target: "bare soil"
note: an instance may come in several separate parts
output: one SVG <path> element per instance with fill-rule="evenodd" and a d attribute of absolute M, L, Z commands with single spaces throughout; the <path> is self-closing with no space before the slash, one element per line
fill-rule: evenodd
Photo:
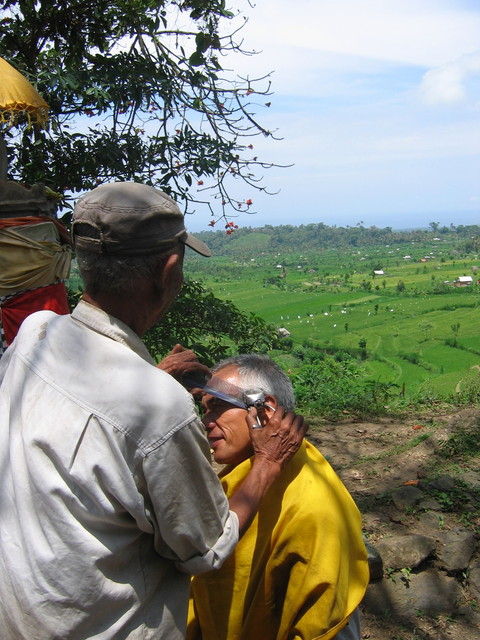
<path fill-rule="evenodd" d="M 393 504 L 389 497 L 396 488 L 448 474 L 464 486 L 478 487 L 480 478 L 480 458 L 475 451 L 447 457 L 441 453 L 450 437 L 480 423 L 480 409 L 471 408 L 455 412 L 442 410 L 426 415 L 414 415 L 401 419 L 382 418 L 374 422 L 365 422 L 349 419 L 339 423 L 311 424 L 308 438 L 327 458 L 353 496 L 362 514 L 366 538 L 373 544 L 382 538 L 397 535 L 405 535 L 412 531 L 420 534 L 417 514 L 408 511 L 400 512 Z M 373 615 L 362 607 L 362 637 L 371 640 L 480 640 L 480 616 L 475 614 L 476 607 L 480 610 L 480 602 L 469 600 L 473 610 L 473 616 L 438 616 L 434 619 L 419 615 L 413 610 L 410 619 L 396 618 L 394 611 L 386 618 Z M 478 534 L 480 530 L 480 513 L 477 507 L 473 512 L 471 502 L 468 507 L 468 517 L 463 514 L 461 504 L 451 505 L 441 513 L 443 529 L 466 526 Z"/>

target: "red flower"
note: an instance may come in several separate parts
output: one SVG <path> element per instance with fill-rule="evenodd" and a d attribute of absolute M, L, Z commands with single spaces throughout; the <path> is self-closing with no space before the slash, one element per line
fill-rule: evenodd
<path fill-rule="evenodd" d="M 215 225 L 215 220 L 212 219 L 209 223 L 209 226 L 214 227 Z"/>
<path fill-rule="evenodd" d="M 196 183 L 200 186 L 204 184 L 203 180 L 200 180 Z"/>
<path fill-rule="evenodd" d="M 246 199 L 246 204 L 249 206 L 253 204 L 253 203 L 252 199 L 248 199 L 247 201 Z"/>

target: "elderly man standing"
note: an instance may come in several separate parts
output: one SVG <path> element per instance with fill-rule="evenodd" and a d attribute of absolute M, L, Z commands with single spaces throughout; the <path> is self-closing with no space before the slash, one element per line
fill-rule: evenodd
<path fill-rule="evenodd" d="M 186 232 L 183 217 L 174 200 L 152 187 L 135 183 L 114 183 L 94 189 L 79 200 L 73 215 L 73 234 L 80 273 L 86 287 L 83 299 L 69 317 L 44 311 L 28 316 L 0 364 L 0 618 L 2 640 L 85 639 L 176 640 L 184 637 L 190 575 L 220 567 L 252 520 L 263 496 L 298 446 L 307 427 L 300 416 L 282 412 L 263 431 L 250 429 L 255 456 L 250 475 L 228 502 L 210 465 L 208 442 L 189 393 L 172 376 L 156 367 L 140 339 L 145 331 L 162 318 L 181 288 L 183 255 L 186 245 L 205 256 L 211 255 L 207 246 Z M 178 375 L 202 368 L 192 353 L 178 348 L 165 360 L 164 368 Z"/>
<path fill-rule="evenodd" d="M 187 640 L 360 640 L 358 608 L 369 580 L 367 557 L 362 538 L 360 514 L 347 490 L 323 456 L 306 440 L 269 490 L 251 526 L 221 569 L 193 577 Z M 247 413 L 236 400 L 252 395 L 264 394 L 263 409 L 259 409 L 259 420 L 264 426 L 280 405 L 292 409 L 294 401 L 292 386 L 288 377 L 271 359 L 257 355 L 243 355 L 223 361 L 216 366 L 209 386 L 222 391 L 221 398 L 207 393 L 203 398 L 203 419 L 215 461 L 225 465 L 220 475 L 227 496 L 234 494 L 252 468 L 252 450 L 247 423 Z"/>

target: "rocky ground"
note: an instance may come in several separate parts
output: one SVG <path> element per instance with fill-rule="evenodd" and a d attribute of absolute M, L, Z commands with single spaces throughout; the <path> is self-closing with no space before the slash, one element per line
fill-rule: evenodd
<path fill-rule="evenodd" d="M 376 422 L 357 422 L 350 420 L 341 423 L 312 425 L 309 438 L 329 460 L 355 499 L 363 515 L 365 537 L 369 548 L 372 579 L 362 606 L 362 638 L 373 640 L 480 640 L 480 456 L 480 409 L 471 408 L 451 413 L 439 411 L 434 414 L 406 418 L 402 420 L 382 419 Z"/>

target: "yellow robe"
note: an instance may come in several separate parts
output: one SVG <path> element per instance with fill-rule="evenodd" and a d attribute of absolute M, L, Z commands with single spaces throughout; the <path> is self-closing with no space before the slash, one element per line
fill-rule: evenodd
<path fill-rule="evenodd" d="M 369 580 L 367 556 L 361 533 L 361 516 L 352 498 L 329 464 L 315 447 L 305 441 L 264 498 L 257 516 L 221 569 L 193 577 L 188 621 L 187 640 L 329 640 L 346 625 L 350 616 L 362 599 Z M 224 468 L 220 478 L 228 497 L 232 494 L 251 468 L 251 459 L 237 466 Z"/>

